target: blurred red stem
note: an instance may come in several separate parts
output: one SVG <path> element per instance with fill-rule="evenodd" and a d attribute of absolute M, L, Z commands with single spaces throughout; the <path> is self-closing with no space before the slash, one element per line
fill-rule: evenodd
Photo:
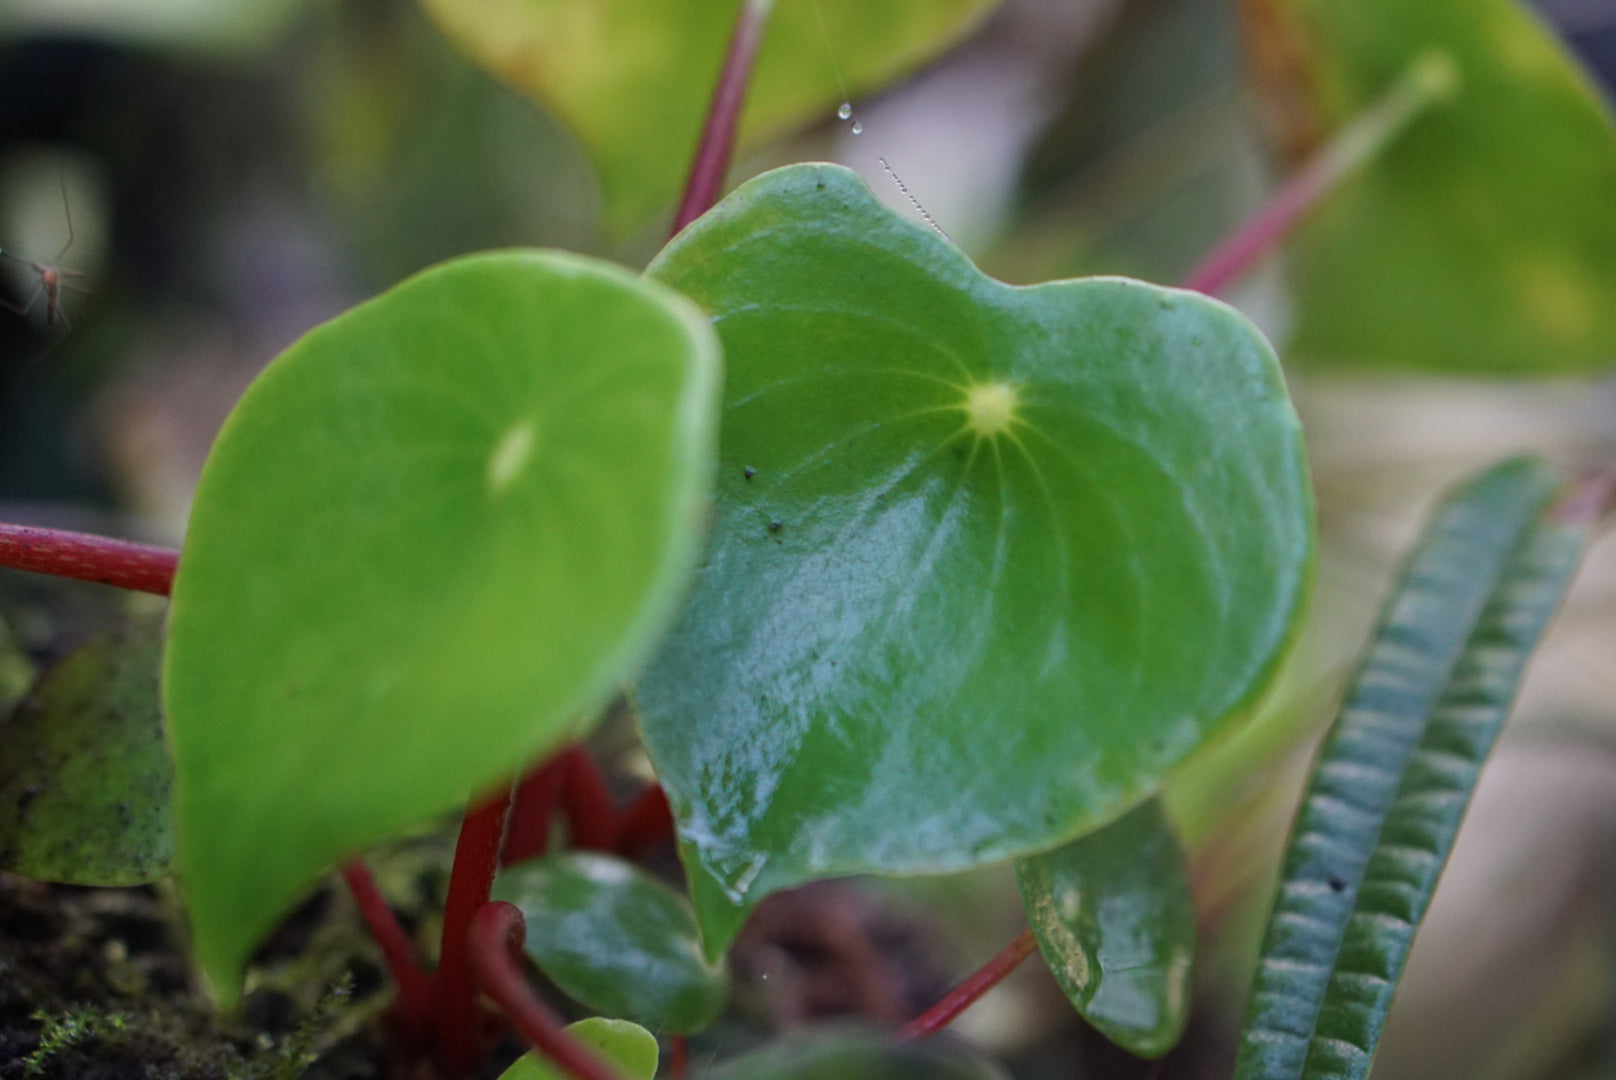
<path fill-rule="evenodd" d="M 511 795 L 508 786 L 483 802 L 471 804 L 464 816 L 453 861 L 445 909 L 439 968 L 433 979 L 438 1061 L 442 1072 L 451 1079 L 471 1075 L 481 1062 L 483 1050 L 475 979 L 469 949 L 471 925 L 480 910 L 487 904 L 497 867 Z"/>
<path fill-rule="evenodd" d="M 425 1022 L 431 1013 L 431 984 L 425 972 L 417 962 L 410 942 L 394 913 L 380 892 L 366 865 L 357 857 L 342 865 L 342 875 L 372 936 L 381 948 L 385 964 L 398 989 L 399 1007 L 406 1022 L 415 1025 Z"/>
<path fill-rule="evenodd" d="M 688 1056 L 688 1040 L 684 1035 L 673 1037 L 671 1041 L 670 1066 L 670 1080 L 685 1080 Z"/>
<path fill-rule="evenodd" d="M 543 855 L 548 850 L 552 820 L 562 798 L 569 758 L 564 753 L 550 757 L 522 778 L 514 793 L 501 862 L 507 867 Z"/>
<path fill-rule="evenodd" d="M 915 1041 L 932 1036 L 944 1028 L 1006 977 L 1037 948 L 1031 929 L 1025 931 L 986 964 L 923 1013 L 897 1031 L 894 1037 L 901 1042 Z"/>
<path fill-rule="evenodd" d="M 603 777 L 598 768 L 582 746 L 575 745 L 564 752 L 565 770 L 562 796 L 570 824 L 572 846 L 580 849 L 604 852 L 615 851 L 618 832 L 616 811 Z"/>
<path fill-rule="evenodd" d="M 82 533 L 0 523 L 0 567 L 22 570 L 103 584 L 165 596 L 169 594 L 179 554 L 170 549 Z"/>
<path fill-rule="evenodd" d="M 741 113 L 758 49 L 773 6 L 773 0 L 745 0 L 737 16 L 729 45 L 670 234 L 670 238 L 713 206 L 718 200 L 725 175 L 732 160 Z"/>
<path fill-rule="evenodd" d="M 563 1031 L 561 1021 L 533 994 L 513 953 L 520 948 L 525 936 L 525 925 L 520 910 L 507 902 L 486 903 L 476 914 L 466 940 L 476 985 L 494 1001 L 519 1033 L 542 1054 L 575 1080 L 621 1080 L 620 1076 Z"/>
<path fill-rule="evenodd" d="M 631 858 L 645 855 L 673 839 L 675 825 L 665 793 L 659 785 L 653 783 L 647 786 L 619 816 L 616 843 L 618 853 Z"/>

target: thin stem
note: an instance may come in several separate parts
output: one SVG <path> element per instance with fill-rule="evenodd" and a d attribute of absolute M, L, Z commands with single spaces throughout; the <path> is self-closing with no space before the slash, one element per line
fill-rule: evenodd
<path fill-rule="evenodd" d="M 1566 496 L 1554 507 L 1552 512 L 1556 521 L 1571 526 L 1586 529 L 1593 527 L 1616 510 L 1616 470 L 1601 470 L 1581 477 Z"/>
<path fill-rule="evenodd" d="M 108 585 L 165 596 L 169 594 L 180 554 L 170 549 L 82 533 L 0 523 L 0 567 L 29 571 Z"/>
<path fill-rule="evenodd" d="M 937 1034 L 1006 977 L 1037 948 L 1033 933 L 1030 929 L 1025 931 L 986 964 L 923 1013 L 897 1031 L 895 1038 L 901 1042 L 916 1041 Z"/>
<path fill-rule="evenodd" d="M 688 1040 L 686 1036 L 678 1035 L 671 1038 L 670 1057 L 670 1080 L 685 1080 L 688 1058 Z"/>
<path fill-rule="evenodd" d="M 618 832 L 617 813 L 599 769 L 582 746 L 575 745 L 565 752 L 566 767 L 563 798 L 570 825 L 572 846 L 580 849 L 607 852 L 615 850 Z"/>
<path fill-rule="evenodd" d="M 1435 50 L 1421 53 L 1387 93 L 1343 129 L 1310 160 L 1282 184 L 1257 213 L 1236 228 L 1183 279 L 1184 288 L 1216 296 L 1253 267 L 1262 255 L 1289 235 L 1294 226 L 1330 192 L 1377 155 L 1427 109 L 1457 93 L 1460 71 L 1450 55 Z"/>
<path fill-rule="evenodd" d="M 759 46 L 773 6 L 773 0 L 745 0 L 739 12 L 682 197 L 669 236 L 675 235 L 716 203 L 734 151 L 741 112 Z"/>
<path fill-rule="evenodd" d="M 415 958 L 411 942 L 376 885 L 373 877 L 362 860 L 355 858 L 342 865 L 342 875 L 372 936 L 381 948 L 385 964 L 398 989 L 399 1006 L 407 1022 L 419 1024 L 431 1015 L 431 982 Z"/>
<path fill-rule="evenodd" d="M 631 857 L 643 855 L 672 840 L 675 832 L 675 825 L 666 795 L 660 785 L 654 783 L 647 786 L 619 816 L 615 848 L 619 854 Z"/>
<path fill-rule="evenodd" d="M 559 1019 L 529 988 L 519 963 L 512 956 L 525 939 L 525 924 L 520 910 L 510 903 L 494 902 L 483 905 L 470 926 L 467 942 L 477 985 L 493 1000 L 520 1034 L 574 1080 L 621 1080 L 619 1074 L 565 1033 Z"/>
<path fill-rule="evenodd" d="M 469 930 L 478 912 L 486 905 L 497 868 L 511 792 L 508 786 L 489 798 L 469 807 L 464 817 L 453 861 L 445 908 L 440 963 L 433 981 L 438 1060 L 443 1073 L 451 1079 L 470 1075 L 479 1065 L 483 1050 L 475 978 L 469 953 Z"/>
<path fill-rule="evenodd" d="M 524 776 L 517 786 L 513 799 L 501 861 L 502 866 L 510 866 L 542 855 L 548 850 L 552 820 L 563 795 L 569 758 L 564 753 L 551 757 Z"/>

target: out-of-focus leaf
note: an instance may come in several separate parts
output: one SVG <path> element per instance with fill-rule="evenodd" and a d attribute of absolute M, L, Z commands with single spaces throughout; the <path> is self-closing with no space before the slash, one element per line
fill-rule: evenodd
<path fill-rule="evenodd" d="M 1561 482 L 1549 469 L 1521 458 L 1496 467 L 1453 494 L 1439 507 L 1394 588 L 1360 671 L 1323 746 L 1293 831 L 1259 963 L 1236 1070 L 1237 1080 L 1359 1080 L 1366 1076 L 1412 940 L 1433 894 L 1479 772 L 1514 699 L 1527 660 L 1565 592 L 1588 537 L 1588 518 L 1556 511 Z"/>
<path fill-rule="evenodd" d="M 616 233 L 633 228 L 673 197 L 692 157 L 741 0 L 528 0 L 518 5 L 499 0 L 421 0 L 448 34 L 492 72 L 547 106 L 578 134 L 598 166 L 607 199 L 606 223 Z M 743 146 L 834 108 L 845 94 L 860 94 L 924 63 L 970 30 L 999 0 L 776 0 L 746 101 L 742 124 Z"/>
<path fill-rule="evenodd" d="M 101 635 L 48 671 L 34 690 L 0 728 L 0 868 L 31 878 L 81 885 L 118 886 L 149 882 L 167 873 L 174 845 L 171 808 L 173 769 L 163 735 L 158 679 L 163 636 L 161 618 L 145 618 Z"/>
<path fill-rule="evenodd" d="M 696 557 L 712 471 L 719 355 L 708 321 L 683 297 L 618 267 L 562 253 L 511 251 L 469 257 L 433 268 L 306 335 L 263 373 L 233 411 L 204 468 L 175 582 L 163 689 L 177 765 L 179 855 L 198 957 L 223 998 L 234 996 L 244 958 L 280 912 L 338 858 L 453 806 L 545 750 L 574 738 L 653 645 L 682 595 Z"/>
<path fill-rule="evenodd" d="M 996 1066 L 961 1049 L 933 1043 L 898 1044 L 871 1032 L 822 1032 L 801 1040 L 786 1040 L 724 1062 L 703 1074 L 704 1080 L 1007 1080 L 1006 1074 Z"/>
<path fill-rule="evenodd" d="M 1267 343 L 1234 310 L 1197 295 L 1115 278 L 1060 282 L 1018 290 L 985 277 L 944 239 L 885 210 L 854 173 L 832 166 L 790 166 L 752 181 L 676 239 L 650 269 L 712 312 L 727 354 L 726 404 L 714 539 L 681 623 L 637 687 L 642 728 L 687 846 L 736 906 L 809 879 L 862 872 L 941 873 L 1048 850 L 1108 821 L 1155 789 L 1166 772 L 1250 706 L 1275 668 L 1305 595 L 1312 554 L 1311 499 L 1298 426 Z M 709 950 L 722 936 L 705 922 Z"/>
<path fill-rule="evenodd" d="M 722 1011 L 728 999 L 729 981 L 725 967 L 704 961 L 695 920 L 688 902 L 668 886 L 621 859 L 587 853 L 575 853 L 525 862 L 504 873 L 494 882 L 493 899 L 513 902 L 523 913 L 526 924 L 525 949 L 540 969 L 566 994 L 601 1013 L 632 1020 L 660 1033 L 689 1034 L 708 1026 Z"/>
<path fill-rule="evenodd" d="M 291 21 L 305 0 L 6 0 L 0 7 L 0 39 L 8 35 L 71 35 L 133 42 L 150 46 L 231 51 L 268 48 Z"/>
<path fill-rule="evenodd" d="M 1289 352 L 1302 360 L 1491 372 L 1575 371 L 1602 367 L 1616 360 L 1616 212 L 1616 126 L 1599 92 L 1549 30 L 1517 0 L 1243 0 L 1253 52 L 1285 117 L 1283 138 L 1296 150 L 1312 147 L 1374 103 L 1423 52 L 1446 55 L 1460 71 L 1457 96 L 1422 115 L 1370 165 L 1328 197 L 1288 250 L 1298 318 Z"/>
<path fill-rule="evenodd" d="M 1152 799 L 1113 823 L 1055 851 L 1016 863 L 1017 882 L 1043 957 L 1075 1008 L 1098 1030 L 1132 1054 L 1157 1058 L 1178 1043 L 1188 1017 L 1195 938 L 1194 914 L 1182 853 L 1158 799 Z"/>
<path fill-rule="evenodd" d="M 600 1054 L 623 1072 L 623 1080 L 653 1080 L 659 1059 L 659 1048 L 655 1037 L 638 1025 L 625 1020 L 591 1017 L 570 1024 L 564 1029 L 567 1034 Z M 523 1056 L 500 1076 L 498 1080 L 567 1080 L 566 1076 L 534 1052 Z"/>

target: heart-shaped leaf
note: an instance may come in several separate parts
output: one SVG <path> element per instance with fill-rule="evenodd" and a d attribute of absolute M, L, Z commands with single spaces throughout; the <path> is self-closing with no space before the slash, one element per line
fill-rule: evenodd
<path fill-rule="evenodd" d="M 81 885 L 118 886 L 152 881 L 167 873 L 173 849 L 172 800 L 173 769 L 164 740 L 158 692 L 158 670 L 163 637 L 161 617 L 149 617 L 101 635 L 51 669 L 0 729 L 0 867 L 30 878 Z"/>
<path fill-rule="evenodd" d="M 1289 265 L 1296 296 L 1297 324 L 1290 351 L 1299 358 L 1362 365 L 1393 364 L 1487 372 L 1596 369 L 1616 361 L 1616 224 L 1616 126 L 1599 92 L 1534 14 L 1516 0 L 1244 0 L 1251 41 L 1294 120 L 1289 139 L 1303 148 L 1346 123 L 1389 89 L 1421 54 L 1447 56 L 1459 70 L 1457 97 L 1422 116 L 1357 178 L 1329 197 L 1290 248 Z"/>
<path fill-rule="evenodd" d="M 569 1025 L 564 1030 L 568 1035 L 596 1051 L 621 1070 L 625 1080 L 652 1080 L 658 1065 L 659 1049 L 656 1039 L 646 1030 L 628 1021 L 594 1017 L 589 1017 Z M 567 1080 L 565 1075 L 535 1053 L 529 1053 L 518 1060 L 500 1076 L 499 1080 Z"/>
<path fill-rule="evenodd" d="M 492 896 L 520 907 L 526 922 L 525 949 L 539 967 L 563 992 L 601 1013 L 634 1021 L 660 1033 L 689 1034 L 706 1027 L 721 1013 L 728 999 L 729 981 L 725 967 L 704 961 L 695 918 L 687 901 L 668 886 L 623 860 L 595 854 L 577 853 L 526 862 L 498 877 Z"/>
<path fill-rule="evenodd" d="M 223 998 L 234 996 L 243 958 L 278 914 L 332 862 L 393 831 L 446 810 L 540 752 L 574 737 L 652 644 L 674 607 L 695 557 L 712 468 L 718 348 L 701 314 L 667 290 L 606 264 L 556 253 L 508 252 L 466 258 L 429 270 L 307 335 L 266 370 L 231 415 L 204 469 L 174 589 L 164 691 L 177 765 L 179 855 L 199 959 Z"/>
<path fill-rule="evenodd" d="M 598 166 L 606 196 L 606 224 L 619 234 L 639 224 L 674 195 L 692 157 L 741 0 L 588 0 L 531 0 L 515 5 L 499 0 L 421 0 L 449 36 L 482 65 L 549 108 L 579 136 Z M 971 29 L 999 0 L 775 0 L 742 118 L 742 139 L 756 141 L 833 108 L 847 93 L 859 94 L 923 63 Z"/>
<path fill-rule="evenodd" d="M 1159 801 L 1153 798 L 1114 822 L 1062 848 L 1016 863 L 1017 879 L 1031 925 L 1048 966 L 1078 1011 L 1098 1030 L 1132 1054 L 1157 1058 L 1177 1044 L 1188 1017 L 1195 936 L 1194 914 L 1182 853 Z"/>
<path fill-rule="evenodd" d="M 1299 429 L 1270 348 L 1236 311 L 1199 295 L 1110 278 L 1013 288 L 987 278 L 940 236 L 889 213 L 848 169 L 822 165 L 783 168 L 752 181 L 680 236 L 650 270 L 707 306 L 721 332 L 728 368 L 715 531 L 692 602 L 638 687 L 644 735 L 687 847 L 737 905 L 812 878 L 861 872 L 938 873 L 1049 850 L 1101 825 L 1158 787 L 1165 772 L 1253 702 L 1275 667 L 1305 594 L 1312 550 L 1311 499 Z"/>

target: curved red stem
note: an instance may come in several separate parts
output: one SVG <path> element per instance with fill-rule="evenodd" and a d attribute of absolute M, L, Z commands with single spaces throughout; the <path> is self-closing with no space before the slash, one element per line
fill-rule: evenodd
<path fill-rule="evenodd" d="M 169 594 L 180 553 L 170 549 L 84 533 L 0 523 L 0 566 L 103 584 L 165 596 Z"/>
<path fill-rule="evenodd" d="M 1006 977 L 1036 949 L 1036 940 L 1031 929 L 1025 931 L 986 964 L 923 1013 L 897 1031 L 894 1037 L 899 1041 L 916 1041 L 933 1035 L 944 1028 Z"/>
<path fill-rule="evenodd" d="M 371 934 L 381 948 L 386 966 L 398 989 L 399 1007 L 407 1023 L 418 1025 L 426 1022 L 431 1013 L 431 981 L 416 960 L 411 943 L 366 866 L 360 859 L 355 858 L 342 865 L 342 875 Z"/>
<path fill-rule="evenodd" d="M 525 939 L 525 924 L 520 910 L 505 901 L 485 904 L 475 915 L 466 943 L 477 985 L 496 1003 L 518 1032 L 536 1048 L 575 1080 L 621 1080 L 619 1074 L 565 1033 L 558 1017 L 532 992 L 513 953 Z"/>
<path fill-rule="evenodd" d="M 489 798 L 468 808 L 464 817 L 454 857 L 445 908 L 440 963 L 433 982 L 437 1043 L 436 1054 L 441 1070 L 452 1079 L 469 1075 L 479 1066 L 483 1051 L 475 978 L 469 951 L 469 930 L 478 912 L 487 904 L 498 861 L 511 794 L 508 787 Z"/>
<path fill-rule="evenodd" d="M 500 865 L 509 866 L 543 855 L 548 850 L 552 820 L 563 796 L 568 760 L 566 754 L 554 755 L 529 772 L 518 784 L 513 797 Z"/>
<path fill-rule="evenodd" d="M 618 832 L 617 813 L 601 772 L 582 746 L 574 745 L 564 753 L 565 777 L 562 796 L 569 821 L 572 846 L 579 849 L 606 852 L 615 851 Z"/>

